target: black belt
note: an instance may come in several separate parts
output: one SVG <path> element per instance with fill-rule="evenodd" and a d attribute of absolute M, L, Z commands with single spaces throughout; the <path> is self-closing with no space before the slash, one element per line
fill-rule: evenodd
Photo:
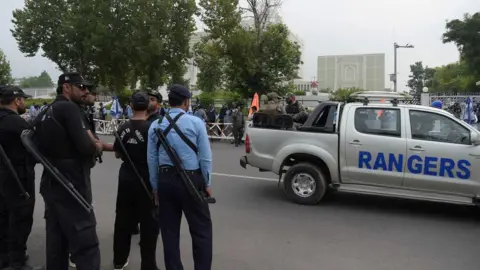
<path fill-rule="evenodd" d="M 174 166 L 168 165 L 160 165 L 159 168 L 159 173 L 175 173 L 177 172 Z M 189 174 L 195 174 L 201 172 L 200 168 L 195 170 L 184 170 Z"/>

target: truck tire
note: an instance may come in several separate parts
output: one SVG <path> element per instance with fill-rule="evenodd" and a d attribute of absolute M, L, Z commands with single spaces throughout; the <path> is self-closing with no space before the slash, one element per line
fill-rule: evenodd
<path fill-rule="evenodd" d="M 326 179 L 320 168 L 310 163 L 300 163 L 293 166 L 286 172 L 284 180 L 284 187 L 286 195 L 289 199 L 295 203 L 305 205 L 314 205 L 319 203 L 325 195 L 328 187 L 327 184 Z"/>

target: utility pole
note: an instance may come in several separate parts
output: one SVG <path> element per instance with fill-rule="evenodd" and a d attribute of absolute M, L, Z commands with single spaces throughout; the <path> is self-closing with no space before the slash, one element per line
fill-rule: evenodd
<path fill-rule="evenodd" d="M 394 73 L 392 77 L 391 76 L 391 80 L 393 80 L 394 84 L 394 92 L 397 92 L 397 74 L 398 76 L 397 67 L 397 49 L 400 48 L 414 48 L 414 46 L 410 44 L 402 45 L 404 46 L 398 45 L 395 41 L 394 46 Z"/>

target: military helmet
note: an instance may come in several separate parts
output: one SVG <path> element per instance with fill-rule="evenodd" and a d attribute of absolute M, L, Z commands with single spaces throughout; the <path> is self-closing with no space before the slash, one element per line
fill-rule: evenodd
<path fill-rule="evenodd" d="M 275 92 L 271 92 L 267 94 L 267 97 L 269 101 L 272 100 L 276 99 L 280 99 L 280 96 Z"/>

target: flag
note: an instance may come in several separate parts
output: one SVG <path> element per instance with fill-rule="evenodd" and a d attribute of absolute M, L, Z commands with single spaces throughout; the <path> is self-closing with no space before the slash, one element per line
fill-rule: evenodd
<path fill-rule="evenodd" d="M 118 97 L 114 96 L 113 99 L 113 101 L 111 107 L 110 113 L 113 118 L 120 118 L 122 114 L 122 110 L 123 111 L 120 104 L 118 100 Z"/>
<path fill-rule="evenodd" d="M 255 107 L 259 110 L 259 97 L 257 93 L 255 93 L 253 98 L 252 101 L 250 108 L 248 117 L 250 117 L 251 116 L 253 112 L 252 107 L 256 106 Z"/>

